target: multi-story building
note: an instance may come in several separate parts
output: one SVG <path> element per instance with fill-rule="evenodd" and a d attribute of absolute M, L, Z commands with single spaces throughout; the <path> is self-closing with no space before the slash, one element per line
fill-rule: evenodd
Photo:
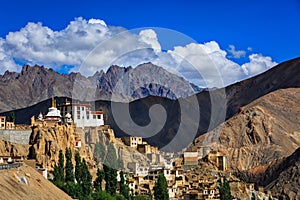
<path fill-rule="evenodd" d="M 71 103 L 67 100 L 65 104 L 57 106 L 60 111 L 61 111 L 62 115 L 63 116 L 67 116 L 69 113 L 73 118 L 73 122 L 77 125 L 75 126 L 83 128 L 86 127 L 95 127 L 104 125 L 104 116 L 103 118 L 104 113 L 101 111 L 92 111 L 91 106 L 90 104 L 76 103 Z"/>

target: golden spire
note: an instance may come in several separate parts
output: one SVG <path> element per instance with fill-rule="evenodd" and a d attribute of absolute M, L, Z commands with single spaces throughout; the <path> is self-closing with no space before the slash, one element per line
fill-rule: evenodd
<path fill-rule="evenodd" d="M 56 103 L 54 99 L 54 97 L 52 97 L 52 107 L 56 108 Z"/>

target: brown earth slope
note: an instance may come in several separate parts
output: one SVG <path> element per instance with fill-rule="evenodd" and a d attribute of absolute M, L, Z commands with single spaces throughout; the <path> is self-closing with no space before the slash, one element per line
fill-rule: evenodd
<path fill-rule="evenodd" d="M 213 131 L 203 135 L 196 139 L 190 149 L 195 151 L 198 147 L 212 144 L 213 148 L 219 150 L 225 154 L 229 162 L 229 168 L 236 171 L 248 170 L 260 166 L 268 164 L 277 159 L 291 155 L 300 145 L 300 114 L 300 88 L 290 88 L 288 89 L 283 89 L 272 92 L 254 101 L 246 106 L 241 108 L 239 113 L 225 122 L 218 128 L 213 130 Z"/>
<path fill-rule="evenodd" d="M 1 192 L 0 199 L 6 200 L 10 199 L 17 200 L 69 200 L 73 199 L 56 187 L 56 186 L 46 179 L 34 169 L 26 165 L 24 165 L 17 169 L 4 170 L 0 170 L 0 190 Z M 19 179 L 25 177 L 28 183 L 27 185 Z"/>

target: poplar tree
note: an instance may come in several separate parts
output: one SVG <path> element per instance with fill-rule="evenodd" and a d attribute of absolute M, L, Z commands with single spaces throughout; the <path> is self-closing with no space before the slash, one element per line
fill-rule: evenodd
<path fill-rule="evenodd" d="M 103 166 L 105 176 L 105 183 L 106 181 L 105 189 L 109 194 L 113 196 L 116 194 L 117 184 L 117 170 L 118 164 L 116 152 L 113 144 L 112 143 L 108 143 L 107 146 L 107 156 L 105 162 Z"/>
<path fill-rule="evenodd" d="M 82 190 L 83 195 L 85 196 L 89 196 L 92 192 L 92 177 L 88 169 L 88 167 L 85 160 L 84 158 L 81 164 L 82 176 L 81 184 Z"/>
<path fill-rule="evenodd" d="M 60 183 L 64 182 L 65 178 L 64 177 L 64 155 L 61 149 L 59 152 L 59 158 L 58 165 L 55 166 L 54 169 L 53 173 L 54 177 L 54 182 L 58 184 L 59 183 Z"/>
<path fill-rule="evenodd" d="M 66 172 L 65 181 L 68 182 L 74 182 L 74 174 L 73 169 L 74 169 L 72 161 L 72 152 L 70 148 L 66 148 L 66 154 L 65 152 L 66 162 L 66 168 L 65 166 Z"/>
<path fill-rule="evenodd" d="M 97 192 L 102 190 L 102 184 L 104 177 L 104 171 L 99 169 L 98 167 L 96 175 L 97 175 L 97 176 L 94 182 L 94 188 L 95 188 Z"/>
<path fill-rule="evenodd" d="M 129 187 L 126 185 L 123 171 L 121 171 L 120 174 L 120 194 L 121 194 L 127 199 L 129 199 Z"/>
<path fill-rule="evenodd" d="M 79 182 L 80 184 L 81 178 L 81 174 L 82 176 L 81 169 L 81 159 L 80 155 L 78 151 L 76 151 L 75 156 L 75 165 L 76 163 L 75 168 L 75 178 L 78 184 Z"/>
<path fill-rule="evenodd" d="M 158 179 L 156 183 L 155 182 L 154 191 L 154 196 L 155 200 L 169 200 L 169 196 L 168 191 L 166 179 L 163 173 L 160 172 L 158 176 Z"/>
<path fill-rule="evenodd" d="M 223 181 L 219 181 L 219 185 L 220 199 L 223 200 L 232 200 L 231 192 L 229 183 L 226 178 L 227 177 L 223 177 Z"/>

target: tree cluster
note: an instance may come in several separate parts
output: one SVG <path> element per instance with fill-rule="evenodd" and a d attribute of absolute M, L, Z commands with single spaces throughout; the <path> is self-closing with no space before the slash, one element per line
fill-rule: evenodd
<path fill-rule="evenodd" d="M 66 148 L 65 153 L 65 157 L 61 149 L 59 152 L 59 158 L 58 165 L 54 166 L 53 176 L 54 174 L 53 183 L 72 197 L 74 198 L 85 199 L 91 196 L 92 190 L 92 177 L 89 171 L 85 159 L 81 160 L 79 153 L 80 152 L 76 152 L 75 157 L 76 164 L 75 169 L 75 175 L 74 172 L 74 167 L 72 161 L 72 152 L 70 148 Z M 66 162 L 63 160 L 66 159 Z"/>
<path fill-rule="evenodd" d="M 126 174 L 120 171 L 120 182 L 117 182 L 118 168 L 123 165 L 117 157 L 115 149 L 113 144 L 107 142 L 107 151 L 103 166 L 103 170 L 98 169 L 96 179 L 92 183 L 92 177 L 89 171 L 86 161 L 80 157 L 78 150 L 75 154 L 75 167 L 73 166 L 72 159 L 72 149 L 66 148 L 64 156 L 62 149 L 59 152 L 59 159 L 58 163 L 54 168 L 53 177 L 53 183 L 73 198 L 80 199 L 93 199 L 98 200 L 102 199 L 113 200 L 153 200 L 152 195 L 149 189 L 149 196 L 142 196 L 138 195 L 134 196 L 133 192 L 129 188 Z M 155 200 L 167 200 L 169 199 L 166 179 L 162 173 L 160 173 L 157 181 L 154 187 L 154 194 Z M 105 181 L 105 191 L 102 190 L 103 181 Z M 118 183 L 120 191 L 117 194 L 117 189 Z M 103 147 L 97 146 L 101 149 Z M 102 150 L 97 149 L 101 152 Z"/>

